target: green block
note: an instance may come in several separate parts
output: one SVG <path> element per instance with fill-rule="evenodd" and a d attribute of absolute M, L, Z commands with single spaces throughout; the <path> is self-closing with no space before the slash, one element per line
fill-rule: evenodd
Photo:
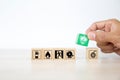
<path fill-rule="evenodd" d="M 78 34 L 76 44 L 84 46 L 88 46 L 89 40 L 86 34 Z"/>

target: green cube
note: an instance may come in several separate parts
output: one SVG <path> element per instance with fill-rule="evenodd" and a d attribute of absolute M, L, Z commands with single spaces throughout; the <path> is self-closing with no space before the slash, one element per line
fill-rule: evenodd
<path fill-rule="evenodd" d="M 88 46 L 89 40 L 87 35 L 85 34 L 78 34 L 76 44 L 84 46 Z"/>

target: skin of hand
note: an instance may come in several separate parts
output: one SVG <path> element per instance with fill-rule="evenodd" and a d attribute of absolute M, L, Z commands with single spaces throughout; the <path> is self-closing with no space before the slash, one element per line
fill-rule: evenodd
<path fill-rule="evenodd" d="M 89 39 L 92 40 L 96 41 L 97 42 L 97 46 L 101 49 L 102 52 L 106 53 L 110 53 L 114 52 L 118 54 L 119 56 L 120 54 L 120 21 L 119 21 L 116 19 L 108 19 L 110 20 L 106 20 L 93 23 L 87 30 L 86 33 L 87 34 Z"/>

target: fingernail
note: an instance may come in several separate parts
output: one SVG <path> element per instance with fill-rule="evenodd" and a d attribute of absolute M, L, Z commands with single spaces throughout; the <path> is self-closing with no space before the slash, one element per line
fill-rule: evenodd
<path fill-rule="evenodd" d="M 95 33 L 91 32 L 88 33 L 88 38 L 91 40 L 95 40 Z"/>

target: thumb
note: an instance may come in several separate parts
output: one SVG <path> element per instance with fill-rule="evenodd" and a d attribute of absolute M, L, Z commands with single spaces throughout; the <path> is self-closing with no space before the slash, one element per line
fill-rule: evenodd
<path fill-rule="evenodd" d="M 98 31 L 93 31 L 88 33 L 88 37 L 91 41 L 92 40 L 103 42 L 111 42 L 113 38 L 113 36 L 109 33 L 111 32 Z"/>

